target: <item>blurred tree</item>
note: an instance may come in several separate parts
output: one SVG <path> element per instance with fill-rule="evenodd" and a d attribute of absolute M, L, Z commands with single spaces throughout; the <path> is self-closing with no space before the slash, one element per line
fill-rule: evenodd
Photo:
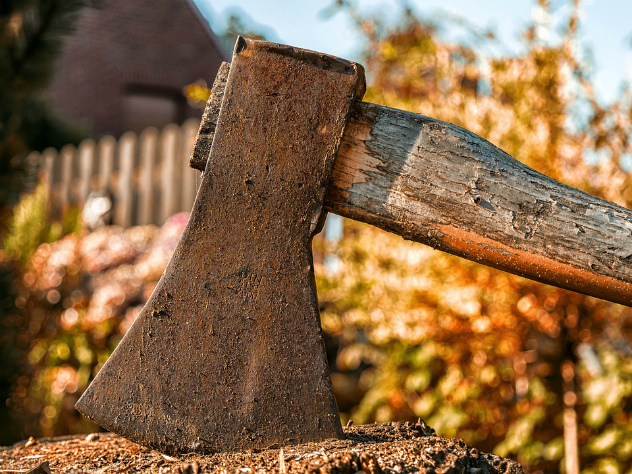
<path fill-rule="evenodd" d="M 28 151 L 41 149 L 48 146 L 60 147 L 68 143 L 76 142 L 83 137 L 58 120 L 49 108 L 44 93 L 54 74 L 54 67 L 65 36 L 71 32 L 78 13 L 84 4 L 85 0 L 7 0 L 0 3 L 0 208 L 5 218 L 8 211 L 8 205 L 15 201 L 22 189 L 25 170 L 24 157 Z M 0 223 L 7 222 L 0 215 Z"/>
<path fill-rule="evenodd" d="M 0 340 L 0 428 L 0 446 L 23 438 L 27 432 L 23 423 L 16 423 L 17 412 L 11 401 L 21 381 L 29 380 L 33 373 L 32 367 L 28 362 L 29 349 L 32 342 L 33 329 L 41 325 L 41 308 L 33 307 L 27 309 L 21 302 L 25 293 L 24 275 L 31 266 L 31 259 L 42 243 L 56 241 L 68 234 L 78 235 L 82 229 L 79 210 L 75 208 L 65 209 L 61 222 L 51 221 L 48 199 L 48 190 L 45 183 L 40 183 L 33 193 L 24 193 L 20 201 L 13 209 L 13 215 L 9 222 L 8 231 L 4 237 L 0 253 Z"/>
<path fill-rule="evenodd" d="M 569 457 L 578 449 L 584 473 L 616 467 L 617 473 L 632 468 L 632 367 L 630 339 L 632 309 L 542 285 L 431 250 L 359 224 L 349 223 L 339 251 L 343 264 L 339 274 L 320 273 L 319 286 L 324 330 L 338 337 L 340 347 L 332 381 L 337 394 L 346 395 L 341 406 L 357 423 L 424 418 L 442 435 L 462 437 L 479 448 L 514 457 L 533 470 L 556 471 L 564 468 L 565 440 Z M 546 43 L 538 37 L 536 24 L 524 32 L 525 52 L 517 57 L 489 59 L 481 55 L 482 44 L 451 44 L 442 40 L 436 26 L 421 20 L 408 8 L 394 27 L 360 13 L 352 4 L 340 0 L 335 4 L 350 14 L 366 37 L 365 63 L 370 85 L 364 100 L 421 113 L 468 128 L 542 173 L 628 207 L 632 206 L 632 182 L 620 162 L 630 157 L 630 91 L 608 108 L 596 102 L 585 66 L 577 57 L 578 4 L 572 4 L 559 41 Z M 494 41 L 492 33 L 472 36 L 478 41 Z M 547 2 L 540 0 L 538 8 L 549 9 Z"/>
<path fill-rule="evenodd" d="M 4 238 L 12 205 L 25 188 L 28 172 L 25 158 L 28 151 L 41 149 L 47 146 L 60 147 L 70 142 L 78 142 L 83 136 L 58 120 L 50 110 L 45 98 L 44 92 L 54 73 L 54 65 L 63 43 L 64 36 L 71 32 L 77 13 L 84 4 L 83 0 L 3 0 L 0 4 L 0 241 Z M 0 344 L 0 424 L 7 427 L 0 431 L 0 443 L 14 438 L 18 430 L 14 423 L 7 422 L 8 412 L 5 402 L 10 396 L 9 391 L 19 370 L 21 345 L 14 342 L 19 339 L 18 335 L 27 323 L 10 303 L 16 298 L 14 281 L 17 277 L 16 267 L 2 256 L 0 260 Z M 41 241 L 39 233 L 22 235 L 32 244 L 32 252 Z M 38 227 L 46 226 L 44 220 Z"/>

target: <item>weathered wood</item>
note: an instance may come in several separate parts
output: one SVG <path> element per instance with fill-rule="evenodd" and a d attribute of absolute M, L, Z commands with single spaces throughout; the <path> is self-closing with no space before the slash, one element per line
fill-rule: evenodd
<path fill-rule="evenodd" d="M 195 119 L 190 119 L 180 126 L 170 125 L 166 127 L 168 139 L 161 141 L 157 139 L 156 128 L 150 128 L 140 133 L 138 137 L 129 133 L 122 136 L 119 143 L 113 136 L 104 136 L 96 143 L 91 139 L 84 140 L 78 146 L 68 145 L 58 152 L 51 147 L 41 152 L 31 152 L 27 158 L 27 163 L 32 163 L 32 172 L 48 184 L 51 209 L 57 216 L 67 206 L 83 206 L 91 191 L 98 191 L 112 198 L 114 221 L 117 225 L 130 225 L 161 224 L 173 213 L 191 211 L 200 182 L 199 173 L 189 168 L 184 156 L 189 157 L 199 122 Z M 171 149 L 165 151 L 161 147 L 163 143 Z"/>
<path fill-rule="evenodd" d="M 91 139 L 87 139 L 82 142 L 78 148 L 79 170 L 79 183 L 78 202 L 82 206 L 91 191 L 93 167 L 94 169 L 96 143 Z"/>
<path fill-rule="evenodd" d="M 536 280 L 632 306 L 632 211 L 565 185 L 532 170 L 482 138 L 460 127 L 416 114 L 366 103 L 356 103 L 339 151 L 328 195 L 328 210 L 350 218 L 367 222 L 404 237 L 459 256 Z"/>
<path fill-rule="evenodd" d="M 75 152 L 75 147 L 71 145 L 66 145 L 60 150 L 61 168 L 61 177 L 59 185 L 59 199 L 61 210 L 71 204 L 71 188 L 73 177 L 73 163 Z"/>
<path fill-rule="evenodd" d="M 162 225 L 172 215 L 177 211 L 177 205 L 176 184 L 173 179 L 176 167 L 175 163 L 178 150 L 179 129 L 176 125 L 170 124 L 163 129 L 160 139 L 161 161 L 161 185 L 160 216 L 158 222 Z"/>
<path fill-rule="evenodd" d="M 118 177 L 118 184 L 114 198 L 114 224 L 126 227 L 131 226 L 132 216 L 132 194 L 133 190 L 132 185 L 136 139 L 136 135 L 132 132 L 127 132 L 121 138 L 119 143 L 118 160 L 120 169 Z"/>
<path fill-rule="evenodd" d="M 54 167 L 55 161 L 58 156 L 57 151 L 52 148 L 46 148 L 41 154 L 40 159 L 40 167 L 39 169 L 40 179 L 46 182 L 47 187 L 51 195 L 53 191 L 54 177 Z"/>
<path fill-rule="evenodd" d="M 482 138 L 458 126 L 416 114 L 368 103 L 356 101 L 337 155 L 326 202 L 327 211 L 371 224 L 404 237 L 465 258 L 538 281 L 627 305 L 632 307 L 632 211 L 563 184 L 536 172 Z"/>
<path fill-rule="evenodd" d="M 111 185 L 110 183 L 112 176 L 114 164 L 114 157 L 116 145 L 116 140 L 111 136 L 105 136 L 100 139 L 98 145 L 99 167 L 99 181 L 97 187 L 101 191 L 109 189 Z"/>
<path fill-rule="evenodd" d="M 145 225 L 152 223 L 152 214 L 154 206 L 153 195 L 154 197 L 153 175 L 156 156 L 158 136 L 158 130 L 152 127 L 144 130 L 139 136 L 140 148 L 140 175 L 139 190 L 138 213 L 138 224 Z"/>

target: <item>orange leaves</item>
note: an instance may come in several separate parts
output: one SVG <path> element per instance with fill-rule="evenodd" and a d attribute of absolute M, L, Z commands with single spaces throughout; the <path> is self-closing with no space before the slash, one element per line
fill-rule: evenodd
<path fill-rule="evenodd" d="M 52 243 L 40 245 L 25 266 L 25 271 L 19 282 L 19 294 L 16 303 L 27 323 L 19 338 L 29 344 L 27 357 L 30 368 L 30 377 L 22 377 L 12 393 L 11 403 L 28 433 L 44 435 L 64 434 L 73 431 L 89 429 L 73 409 L 75 401 L 133 321 L 165 268 L 186 222 L 186 217 L 174 216 L 160 229 L 150 226 L 124 230 L 117 227 L 105 227 L 81 237 L 70 235 Z"/>
<path fill-rule="evenodd" d="M 337 320 L 338 325 L 325 325 L 340 342 L 338 370 L 371 374 L 364 397 L 348 409 L 355 421 L 370 421 L 390 416 L 401 420 L 423 415 L 441 434 L 463 436 L 483 450 L 498 449 L 542 471 L 557 470 L 561 454 L 562 364 L 577 366 L 576 410 L 581 421 L 578 432 L 580 447 L 596 437 L 596 447 L 612 444 L 611 453 L 626 449 L 618 436 L 609 436 L 608 423 L 627 433 L 621 413 L 632 408 L 632 398 L 626 389 L 631 366 L 632 309 L 532 282 L 436 252 L 355 223 L 348 223 L 338 252 L 342 265 L 337 278 L 319 276 L 319 297 L 327 302 L 322 321 Z M 522 55 L 486 59 L 476 44 L 459 45 L 444 41 L 434 28 L 411 16 L 392 29 L 373 29 L 386 33 L 367 38 L 367 72 L 370 79 L 366 100 L 413 111 L 463 126 L 482 136 L 530 166 L 561 181 L 630 207 L 632 203 L 632 176 L 621 167 L 620 158 L 632 156 L 632 92 L 626 91 L 612 107 L 598 104 L 575 43 L 578 11 L 571 8 L 563 22 L 569 33 L 556 44 L 544 44 L 532 27 Z M 616 396 L 595 397 L 607 372 Z M 582 453 L 583 466 L 595 461 L 591 453 Z M 352 353 L 362 363 L 350 365 L 345 358 Z M 599 158 L 595 167 L 583 158 L 592 156 Z M 622 459 L 619 470 L 630 469 L 631 463 Z M 614 352 L 626 363 L 613 363 Z"/>

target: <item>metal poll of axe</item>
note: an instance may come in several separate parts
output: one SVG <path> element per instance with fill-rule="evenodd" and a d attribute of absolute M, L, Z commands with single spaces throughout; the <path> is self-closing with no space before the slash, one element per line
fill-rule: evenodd
<path fill-rule="evenodd" d="M 311 238 L 319 231 L 326 211 L 369 223 L 407 238 L 521 276 L 632 306 L 632 211 L 559 183 L 532 170 L 482 138 L 462 128 L 424 116 L 360 101 L 365 90 L 362 66 L 324 54 L 239 37 L 230 63 L 221 67 L 203 117 L 190 164 L 205 171 L 188 224 L 162 278 L 137 319 L 75 407 L 103 427 L 139 443 L 169 453 L 230 451 L 343 437 L 341 424 L 332 390 L 321 332 L 311 253 Z"/>

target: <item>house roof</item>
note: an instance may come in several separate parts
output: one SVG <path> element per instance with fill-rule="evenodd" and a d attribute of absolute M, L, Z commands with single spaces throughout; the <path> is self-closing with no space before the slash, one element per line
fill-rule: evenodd
<path fill-rule="evenodd" d="M 163 114 L 172 114 L 176 122 L 195 116 L 199 116 L 201 112 L 188 106 L 181 89 L 188 84 L 201 80 L 211 84 L 220 64 L 227 56 L 216 37 L 191 0 L 101 0 L 82 10 L 75 32 L 67 41 L 60 59 L 57 73 L 49 90 L 52 102 L 64 119 L 81 124 L 94 135 L 110 134 L 119 135 L 128 130 L 132 122 L 138 126 L 139 114 L 137 108 L 149 103 L 152 96 L 157 102 L 151 106 Z M 149 125 L 160 126 L 164 123 L 150 123 L 152 114 L 149 108 L 146 114 Z M 148 100 L 130 100 L 139 95 Z"/>

